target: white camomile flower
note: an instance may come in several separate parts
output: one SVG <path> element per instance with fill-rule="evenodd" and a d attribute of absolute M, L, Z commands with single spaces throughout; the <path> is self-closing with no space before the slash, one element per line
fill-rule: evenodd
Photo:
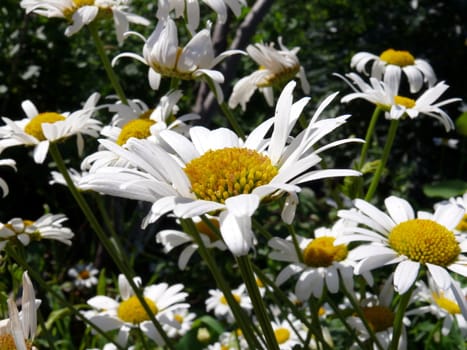
<path fill-rule="evenodd" d="M 356 69 L 360 73 L 368 74 L 377 79 L 382 80 L 386 83 L 390 81 L 395 81 L 400 85 L 401 75 L 404 74 L 408 80 L 411 93 L 417 93 L 426 81 L 428 87 L 432 87 L 436 81 L 436 76 L 430 64 L 425 60 L 415 58 L 410 52 L 401 50 L 387 49 L 379 56 L 366 52 L 360 52 L 354 55 L 351 60 L 351 67 Z M 367 66 L 372 62 L 370 71 L 368 73 Z"/>
<path fill-rule="evenodd" d="M 74 285 L 78 288 L 90 288 L 97 284 L 98 280 L 96 276 L 99 274 L 99 270 L 91 263 L 85 264 L 80 263 L 73 267 L 68 270 L 68 276 L 72 277 Z"/>
<path fill-rule="evenodd" d="M 341 75 L 335 74 L 344 80 L 354 91 L 354 92 L 344 96 L 340 101 L 346 103 L 358 98 L 366 100 L 382 108 L 385 112 L 386 119 L 400 119 L 407 116 L 411 119 L 415 119 L 421 115 L 426 115 L 441 121 L 447 132 L 454 129 L 454 124 L 449 115 L 439 107 L 462 100 L 458 98 L 452 98 L 442 101 L 436 102 L 447 89 L 449 86 L 442 81 L 424 91 L 418 98 L 414 99 L 407 97 L 398 95 L 399 88 L 396 81 L 392 80 L 385 82 L 380 81 L 372 77 L 370 79 L 370 85 L 357 74 L 350 73 L 345 75 L 350 81 Z"/>
<path fill-rule="evenodd" d="M 7 148 L 20 145 L 31 146 L 35 146 L 33 154 L 35 163 L 43 163 L 46 157 L 51 142 L 56 142 L 74 135 L 77 135 L 77 146 L 79 155 L 83 152 L 84 144 L 83 134 L 88 135 L 96 138 L 100 129 L 100 122 L 92 117 L 93 112 L 97 109 L 96 104 L 99 98 L 99 94 L 94 93 L 87 100 L 82 109 L 76 111 L 71 113 L 68 112 L 64 113 L 49 112 L 39 113 L 36 107 L 31 101 L 27 100 L 22 103 L 22 107 L 27 117 L 18 121 L 14 121 L 8 118 L 2 118 L 6 125 L 0 127 L 0 153 Z"/>
<path fill-rule="evenodd" d="M 143 306 L 134 292 L 125 276 L 121 274 L 118 278 L 119 290 L 120 296 L 115 299 L 105 296 L 96 296 L 88 300 L 87 303 L 98 312 L 89 314 L 89 320 L 106 332 L 112 330 L 119 330 L 117 338 L 117 343 L 124 347 L 127 343 L 129 333 L 131 329 L 136 327 L 141 329 L 143 333 L 159 345 L 164 345 L 163 339 L 150 320 L 150 318 Z M 162 324 L 167 323 L 175 327 L 179 326 L 176 321 L 170 319 L 167 315 L 172 311 L 190 307 L 184 302 L 188 294 L 182 291 L 184 287 L 181 283 L 170 286 L 166 283 L 161 283 L 145 287 L 143 291 L 143 296 L 146 303 L 156 319 Z M 135 276 L 134 281 L 137 286 L 141 285 L 141 279 Z"/>
<path fill-rule="evenodd" d="M 420 268 L 425 267 L 439 290 L 453 289 L 453 279 L 448 270 L 467 277 L 467 257 L 463 254 L 467 253 L 467 239 L 460 235 L 456 235 L 453 230 L 465 213 L 465 209 L 455 204 L 440 205 L 433 214 L 425 212 L 418 212 L 416 216 L 412 207 L 406 200 L 391 195 L 384 201 L 388 214 L 385 213 L 366 201 L 359 199 L 355 200 L 355 210 L 342 210 L 337 213 L 341 217 L 358 225 L 344 229 L 344 234 L 336 239 L 335 244 L 354 242 L 361 243 L 349 253 L 349 258 L 358 261 L 356 268 L 356 273 L 372 270 L 387 265 L 396 264 L 394 275 L 394 286 L 396 291 L 401 294 L 406 293 L 416 282 Z"/>
<path fill-rule="evenodd" d="M 235 320 L 233 313 L 228 303 L 226 298 L 222 292 L 218 289 L 213 289 L 209 290 L 209 296 L 205 302 L 207 311 L 213 311 L 215 316 L 221 319 L 225 319 L 228 323 L 233 324 Z M 237 288 L 232 290 L 232 295 L 234 299 L 239 305 L 243 309 L 248 312 L 252 311 L 253 306 L 250 298 L 246 290 L 246 286 L 243 284 Z"/>
<path fill-rule="evenodd" d="M 303 92 L 307 95 L 310 90 L 310 86 L 307 80 L 304 69 L 300 64 L 297 54 L 300 48 L 296 47 L 291 50 L 284 46 L 281 37 L 278 38 L 279 49 L 274 48 L 274 42 L 267 45 L 260 43 L 253 45 L 249 45 L 246 49 L 249 55 L 260 67 L 258 70 L 245 77 L 241 78 L 234 86 L 233 90 L 228 102 L 230 108 L 235 108 L 239 103 L 244 111 L 246 108 L 246 104 L 250 99 L 254 92 L 258 89 L 263 93 L 267 102 L 271 107 L 274 103 L 273 88 L 276 87 L 282 88 L 284 84 L 295 78 L 299 78 Z"/>
<path fill-rule="evenodd" d="M 102 145 L 129 161 L 135 168 L 104 167 L 82 179 L 81 187 L 116 196 L 153 202 L 151 211 L 144 221 L 143 225 L 154 222 L 167 213 L 173 212 L 177 218 L 190 218 L 213 212 L 220 211 L 220 229 L 224 242 L 232 253 L 237 256 L 247 254 L 255 241 L 251 226 L 251 218 L 262 199 L 269 200 L 287 194 L 282 218 L 289 223 L 293 220 L 301 184 L 323 178 L 361 175 L 354 170 L 342 169 L 315 169 L 321 160 L 318 153 L 344 143 L 361 141 L 357 139 L 343 139 L 320 147 L 316 144 L 324 137 L 346 121 L 348 116 L 319 120 L 319 116 L 335 95 L 328 97 L 318 108 L 306 129 L 293 138 L 290 134 L 308 99 L 304 98 L 293 104 L 292 94 L 296 82 L 292 82 L 287 85 L 278 101 L 275 116 L 262 123 L 244 140 L 227 128 L 209 130 L 203 127 L 191 127 L 190 132 L 191 139 L 169 130 L 162 131 L 159 136 L 173 149 L 173 154 L 148 140 L 129 139 L 124 149 L 113 143 L 101 141 Z M 273 128 L 271 136 L 266 135 Z"/>
<path fill-rule="evenodd" d="M 434 204 L 435 210 L 439 205 L 444 205 L 450 203 L 458 205 L 464 208 L 465 208 L 466 211 L 464 215 L 458 223 L 455 228 L 456 230 L 461 232 L 463 233 L 467 233 L 467 192 L 462 195 L 463 196 L 452 197 L 447 200 L 439 202 Z"/>
<path fill-rule="evenodd" d="M 3 198 L 7 196 L 9 192 L 9 188 L 7 184 L 4 179 L 0 178 L 0 188 L 2 195 Z M 16 162 L 12 159 L 1 159 L 0 162 L 0 166 L 8 166 L 12 168 L 16 171 Z"/>
<path fill-rule="evenodd" d="M 134 58 L 150 67 L 148 75 L 150 86 L 154 89 L 158 89 L 161 81 L 162 77 L 178 78 L 183 80 L 210 79 L 216 87 L 216 92 L 219 100 L 223 100 L 221 88 L 219 84 L 224 82 L 224 77 L 221 72 L 212 69 L 225 58 L 234 54 L 245 54 L 240 50 L 228 50 L 215 57 L 213 45 L 209 28 L 204 29 L 195 34 L 183 48 L 179 46 L 177 27 L 174 21 L 170 18 L 160 19 L 155 29 L 148 39 L 144 38 L 141 34 L 134 32 L 129 32 L 128 35 L 133 34 L 138 36 L 145 42 L 142 56 L 129 52 L 125 52 L 120 54 L 113 59 L 112 64 L 122 57 Z"/>
<path fill-rule="evenodd" d="M 2 250 L 10 240 L 16 240 L 27 246 L 32 241 L 38 241 L 46 239 L 56 240 L 67 245 L 71 245 L 71 240 L 75 234 L 68 228 L 62 226 L 62 223 L 68 219 L 64 214 L 45 214 L 35 221 L 29 220 L 25 220 L 18 218 L 14 218 L 9 221 L 6 224 L 0 223 L 0 250 Z"/>
<path fill-rule="evenodd" d="M 33 13 L 50 18 L 63 18 L 72 23 L 65 29 L 65 35 L 70 36 L 77 33 L 85 26 L 102 16 L 106 16 L 111 13 L 113 16 L 117 38 L 120 45 L 123 42 L 124 34 L 129 28 L 129 23 L 133 23 L 147 26 L 150 22 L 146 19 L 138 15 L 127 12 L 129 0 L 22 0 L 20 6 L 26 10 L 26 13 Z"/>
<path fill-rule="evenodd" d="M 306 339 L 307 333 L 304 326 L 301 321 L 297 320 L 272 320 L 271 325 L 278 345 L 280 350 L 292 350 L 295 345 L 303 345 L 300 339 Z M 299 332 L 299 334 L 296 333 Z"/>
<path fill-rule="evenodd" d="M 167 314 L 168 318 L 177 323 L 177 327 L 174 327 L 169 324 L 164 324 L 163 327 L 168 337 L 173 338 L 180 337 L 187 333 L 192 327 L 193 322 L 196 317 L 196 314 L 191 312 L 186 308 L 182 308 L 180 309 L 171 311 L 168 315 Z"/>

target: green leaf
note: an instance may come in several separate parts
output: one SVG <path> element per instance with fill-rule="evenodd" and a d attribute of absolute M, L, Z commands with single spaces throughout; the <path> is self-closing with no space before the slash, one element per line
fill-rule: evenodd
<path fill-rule="evenodd" d="M 453 180 L 449 180 L 441 181 L 436 183 L 425 185 L 423 189 L 424 194 L 428 197 L 438 197 L 447 199 L 455 196 L 462 195 L 467 191 L 467 182 L 460 180 L 455 179 Z"/>
<path fill-rule="evenodd" d="M 106 281 L 105 268 L 103 268 L 100 272 L 98 281 L 97 290 L 97 295 L 105 295 L 106 293 L 106 288 L 107 284 Z"/>
<path fill-rule="evenodd" d="M 464 136 L 467 136 L 467 112 L 464 112 L 457 118 L 455 122 L 456 130 L 457 133 Z"/>

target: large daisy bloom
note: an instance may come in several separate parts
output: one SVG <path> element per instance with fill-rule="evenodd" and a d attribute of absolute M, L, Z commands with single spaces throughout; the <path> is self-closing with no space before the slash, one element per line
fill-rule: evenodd
<path fill-rule="evenodd" d="M 79 154 L 83 153 L 84 143 L 83 134 L 88 135 L 96 138 L 100 129 L 100 122 L 92 117 L 93 112 L 97 109 L 96 104 L 99 98 L 99 94 L 94 93 L 87 100 L 82 109 L 76 111 L 71 113 L 67 112 L 63 113 L 47 112 L 39 113 L 35 105 L 29 100 L 23 102 L 22 107 L 27 117 L 18 121 L 14 121 L 8 118 L 2 118 L 6 125 L 0 127 L 0 153 L 5 149 L 14 146 L 22 145 L 29 146 L 34 146 L 33 158 L 36 163 L 43 163 L 46 157 L 51 142 L 57 142 L 74 135 L 77 135 L 77 145 Z"/>
<path fill-rule="evenodd" d="M 73 238 L 74 234 L 69 228 L 62 226 L 62 223 L 68 219 L 64 214 L 46 214 L 34 221 L 17 218 L 12 219 L 5 224 L 0 223 L 0 250 L 3 250 L 6 245 L 11 241 L 20 241 L 25 247 L 32 241 L 39 241 L 43 239 L 49 239 L 56 240 L 67 245 L 71 245 L 71 238 Z"/>
<path fill-rule="evenodd" d="M 250 45 L 246 49 L 249 55 L 260 67 L 257 71 L 239 80 L 235 85 L 229 100 L 229 107 L 235 108 L 239 103 L 244 111 L 247 104 L 256 89 L 259 89 L 264 95 L 268 104 L 272 106 L 274 102 L 273 87 L 281 87 L 289 81 L 295 78 L 299 78 L 303 92 L 307 95 L 310 90 L 310 86 L 307 80 L 304 69 L 300 64 L 297 54 L 300 48 L 296 47 L 291 50 L 284 46 L 280 36 L 278 40 L 280 49 L 276 49 L 273 42 L 268 45 L 261 43 Z"/>
<path fill-rule="evenodd" d="M 113 59 L 113 64 L 122 57 L 128 57 L 136 59 L 149 66 L 149 80 L 150 86 L 154 89 L 158 89 L 162 77 L 171 77 L 186 80 L 191 80 L 207 78 L 211 80 L 216 87 L 218 98 L 222 100 L 220 85 L 224 81 L 224 77 L 221 72 L 212 68 L 219 63 L 227 56 L 245 52 L 238 50 L 228 50 L 215 57 L 214 50 L 209 28 L 204 29 L 195 34 L 184 47 L 179 47 L 177 28 L 175 22 L 170 18 L 160 19 L 152 34 L 146 39 L 138 33 L 132 32 L 128 34 L 134 34 L 140 37 L 145 43 L 143 49 L 143 56 L 128 52 L 120 54 Z"/>
<path fill-rule="evenodd" d="M 70 36 L 78 32 L 85 26 L 97 19 L 98 15 L 104 16 L 112 12 L 118 41 L 120 44 L 123 42 L 124 34 L 129 28 L 129 23 L 133 23 L 147 26 L 150 22 L 146 19 L 142 17 L 128 12 L 128 0 L 22 0 L 20 6 L 26 10 L 26 13 L 33 13 L 50 18 L 63 18 L 72 23 L 65 29 L 65 35 Z"/>
<path fill-rule="evenodd" d="M 213 311 L 215 316 L 221 319 L 226 319 L 227 323 L 233 324 L 235 320 L 233 313 L 228 303 L 226 298 L 222 292 L 218 289 L 213 289 L 209 290 L 209 296 L 205 302 L 207 311 Z M 243 284 L 237 288 L 232 290 L 233 297 L 240 307 L 249 313 L 252 310 L 253 306 L 250 298 L 246 290 L 246 286 Z"/>
<path fill-rule="evenodd" d="M 351 60 L 351 67 L 362 73 L 369 74 L 379 80 L 384 80 L 385 83 L 392 81 L 400 82 L 402 73 L 405 75 L 408 80 L 411 93 L 419 92 L 425 81 L 429 87 L 435 85 L 436 79 L 435 74 L 430 64 L 426 61 L 422 59 L 416 59 L 410 52 L 391 49 L 388 49 L 379 56 L 366 52 L 360 52 L 354 55 Z M 371 62 L 371 69 L 369 73 L 367 67 Z"/>
<path fill-rule="evenodd" d="M 447 132 L 454 129 L 454 124 L 449 115 L 440 108 L 441 107 L 451 103 L 461 101 L 459 98 L 452 98 L 442 101 L 438 101 L 442 94 L 450 87 L 442 81 L 424 91 L 418 98 L 414 99 L 404 96 L 397 95 L 399 88 L 396 81 L 383 82 L 371 77 L 369 84 L 365 81 L 356 73 L 350 73 L 345 76 L 351 80 L 337 74 L 355 91 L 341 98 L 341 102 L 346 103 L 358 98 L 366 100 L 380 107 L 385 111 L 385 115 L 387 119 L 400 119 L 407 116 L 411 119 L 415 119 L 421 115 L 426 115 L 441 121 Z"/>
<path fill-rule="evenodd" d="M 31 345 L 37 330 L 37 308 L 40 304 L 40 300 L 35 299 L 35 291 L 27 272 L 25 271 L 22 277 L 22 285 L 21 312 L 18 312 L 16 302 L 12 296 L 8 298 L 8 310 L 9 318 L 0 321 L 0 349 L 38 349 Z"/>
<path fill-rule="evenodd" d="M 0 178 L 0 193 L 2 193 L 2 197 L 3 197 L 7 196 L 9 192 L 9 188 L 7 184 L 4 179 Z M 1 160 L 0 161 L 0 166 L 8 166 L 16 170 L 16 162 L 12 159 L 3 159 Z"/>
<path fill-rule="evenodd" d="M 129 333 L 132 328 L 139 328 L 151 339 L 160 345 L 164 344 L 163 339 L 152 323 L 148 314 L 135 294 L 128 281 L 123 275 L 119 275 L 118 280 L 120 295 L 115 299 L 105 296 L 96 296 L 88 300 L 87 303 L 98 312 L 89 314 L 89 320 L 104 331 L 119 330 L 117 338 L 117 343 L 123 346 L 127 345 Z M 143 293 L 144 299 L 157 320 L 163 324 L 168 323 L 174 327 L 178 327 L 177 322 L 170 319 L 167 315 L 174 310 L 179 310 L 190 306 L 184 302 L 188 294 L 182 291 L 184 287 L 181 283 L 170 286 L 166 283 L 161 283 L 148 286 L 144 288 Z M 133 279 L 137 285 L 141 285 L 141 280 L 138 276 Z"/>
<path fill-rule="evenodd" d="M 133 164 L 134 168 L 109 167 L 100 169 L 82 179 L 81 187 L 116 196 L 153 202 L 150 214 L 145 219 L 144 224 L 154 222 L 167 213 L 173 212 L 177 218 L 190 218 L 213 212 L 220 211 L 220 231 L 227 246 L 236 256 L 247 254 L 255 239 L 251 227 L 251 219 L 261 200 L 272 199 L 287 193 L 282 217 L 289 224 L 293 219 L 300 189 L 299 184 L 328 177 L 361 175 L 353 170 L 332 169 L 320 170 L 315 168 L 321 160 L 319 152 L 357 139 L 343 139 L 318 148 L 317 142 L 346 121 L 349 116 L 316 120 L 335 95 L 330 96 L 318 107 L 307 128 L 294 138 L 289 135 L 308 99 L 304 98 L 293 104 L 292 93 L 296 83 L 292 82 L 286 86 L 277 104 L 275 116 L 262 123 L 244 140 L 226 128 L 211 130 L 201 127 L 190 128 L 191 139 L 169 130 L 161 131 L 160 136 L 173 150 L 174 154 L 170 154 L 164 149 L 148 140 L 129 139 L 125 149 L 113 143 L 101 141 L 104 146 Z M 272 126 L 273 130 L 270 137 L 266 135 Z"/>
<path fill-rule="evenodd" d="M 467 238 L 454 234 L 453 230 L 466 211 L 463 207 L 453 204 L 439 206 L 433 214 L 425 212 L 419 212 L 415 215 L 413 208 L 406 200 L 392 195 L 384 200 L 388 214 L 378 209 L 370 203 L 359 199 L 355 200 L 355 210 L 342 210 L 337 213 L 340 217 L 355 222 L 357 226 L 347 228 L 347 232 L 336 240 L 335 244 L 341 244 L 355 241 L 363 243 L 349 253 L 349 257 L 358 261 L 356 268 L 356 273 L 371 270 L 387 265 L 397 264 L 394 274 L 394 286 L 396 291 L 401 294 L 406 293 L 416 282 L 421 267 L 425 267 L 428 271 L 437 287 L 443 290 L 450 289 L 453 280 L 448 271 L 467 276 L 467 258 L 464 254 L 467 250 Z"/>

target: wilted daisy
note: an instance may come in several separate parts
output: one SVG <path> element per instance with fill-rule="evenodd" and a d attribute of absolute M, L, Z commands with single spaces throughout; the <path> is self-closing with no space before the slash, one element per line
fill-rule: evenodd
<path fill-rule="evenodd" d="M 363 243 L 351 251 L 348 258 L 360 261 L 356 267 L 356 273 L 375 269 L 386 265 L 397 264 L 394 274 L 394 286 L 396 291 L 401 294 L 406 293 L 414 284 L 417 279 L 421 267 L 425 267 L 433 279 L 438 289 L 445 290 L 451 287 L 453 279 L 447 270 L 467 276 L 467 258 L 463 255 L 467 250 L 467 241 L 464 237 L 454 234 L 453 230 L 464 214 L 465 209 L 455 204 L 440 205 L 433 214 L 425 212 L 418 212 L 416 217 L 412 207 L 406 200 L 394 196 L 390 196 L 384 200 L 388 215 L 369 203 L 359 199 L 355 199 L 355 210 L 342 210 L 337 213 L 340 217 L 354 222 L 359 226 L 346 228 L 345 234 L 337 238 L 335 244 L 341 244 L 355 241 Z"/>
<path fill-rule="evenodd" d="M 17 306 L 13 297 L 11 295 L 8 299 L 8 311 L 9 317 L 8 319 L 0 320 L 0 350 L 20 349 L 33 350 L 38 348 L 32 346 L 32 342 L 36 333 L 37 325 L 37 308 L 40 304 L 40 300 L 35 299 L 35 291 L 27 272 L 25 271 L 22 277 L 22 287 L 21 312 L 18 312 Z"/>
<path fill-rule="evenodd" d="M 44 112 L 40 113 L 32 102 L 27 100 L 21 104 L 27 118 L 18 121 L 14 121 L 8 118 L 2 118 L 6 125 L 0 127 L 0 153 L 5 149 L 14 146 L 22 145 L 29 146 L 35 146 L 33 154 L 36 163 L 43 163 L 46 157 L 51 142 L 57 142 L 74 135 L 77 135 L 77 145 L 79 154 L 83 152 L 84 144 L 82 133 L 96 138 L 100 129 L 100 122 L 92 118 L 92 114 L 96 109 L 96 104 L 99 98 L 99 94 L 94 93 L 87 100 L 82 109 L 69 113 Z"/>
<path fill-rule="evenodd" d="M 258 70 L 247 76 L 239 80 L 235 85 L 229 100 L 229 107 L 235 108 L 239 103 L 244 111 L 247 103 L 249 101 L 255 90 L 259 89 L 264 95 L 268 104 L 271 106 L 274 104 L 273 89 L 275 86 L 281 89 L 286 83 L 295 78 L 300 78 L 301 86 L 305 94 L 309 93 L 310 87 L 306 77 L 304 69 L 300 64 L 297 55 L 300 48 L 296 47 L 291 50 L 284 46 L 280 36 L 278 40 L 280 49 L 276 49 L 273 42 L 268 45 L 260 43 L 253 45 L 249 45 L 246 50 L 251 58 L 260 66 Z"/>
<path fill-rule="evenodd" d="M 229 323 L 234 323 L 235 319 L 232 311 L 223 292 L 218 289 L 212 289 L 208 291 L 210 296 L 205 300 L 207 312 L 213 311 L 215 316 L 221 319 L 225 319 Z M 251 300 L 246 290 L 246 286 L 243 284 L 237 288 L 232 290 L 232 294 L 234 299 L 238 303 L 241 308 L 248 312 L 253 308 Z"/>
<path fill-rule="evenodd" d="M 436 79 L 435 74 L 430 64 L 426 61 L 422 59 L 416 59 L 410 52 L 391 49 L 388 49 L 379 56 L 366 52 L 360 52 L 354 55 L 351 60 L 351 67 L 362 73 L 369 74 L 379 80 L 384 79 L 384 82 L 388 84 L 391 81 L 397 82 L 398 86 L 401 79 L 402 72 L 408 80 L 410 87 L 410 91 L 414 93 L 419 91 L 425 81 L 429 87 L 435 85 Z M 371 69 L 369 73 L 366 66 L 372 62 Z"/>
<path fill-rule="evenodd" d="M 73 278 L 74 278 L 73 282 L 76 287 L 81 288 L 90 288 L 98 283 L 97 277 L 99 270 L 94 267 L 92 263 L 87 264 L 79 264 L 73 267 L 68 270 L 68 275 Z"/>
<path fill-rule="evenodd" d="M 3 197 L 7 196 L 9 192 L 9 189 L 7 183 L 1 177 L 0 179 L 0 189 Z M 16 170 L 16 162 L 12 159 L 4 159 L 0 160 L 0 166 L 7 166 L 11 167 Z"/>
<path fill-rule="evenodd" d="M 108 16 L 112 12 L 118 41 L 122 43 L 124 34 L 129 28 L 129 23 L 145 25 L 149 25 L 149 21 L 142 17 L 128 12 L 128 0 L 22 0 L 20 6 L 26 10 L 26 13 L 33 13 L 50 18 L 63 18 L 72 23 L 65 29 L 65 35 L 70 36 L 81 30 L 83 26 L 87 25 L 97 19 Z"/>
<path fill-rule="evenodd" d="M 179 78 L 177 79 L 188 80 L 202 79 L 206 76 L 213 81 L 220 99 L 221 93 L 219 84 L 224 82 L 224 78 L 222 73 L 213 69 L 214 66 L 221 62 L 224 58 L 233 54 L 243 53 L 243 51 L 237 50 L 233 50 L 225 51 L 215 58 L 214 51 L 209 28 L 203 29 L 191 38 L 189 42 L 183 47 L 179 47 L 177 28 L 175 23 L 171 18 L 160 19 L 152 34 L 146 39 L 138 33 L 130 32 L 140 37 L 145 43 L 143 49 L 143 56 L 128 52 L 120 54 L 113 59 L 113 65 L 120 57 L 127 57 L 134 58 L 149 66 L 149 80 L 150 86 L 154 89 L 158 89 L 162 77 Z"/>
<path fill-rule="evenodd" d="M 64 214 L 45 214 L 35 221 L 29 220 L 24 220 L 20 218 L 11 219 L 7 224 L 0 223 L 0 250 L 3 250 L 6 245 L 10 242 L 19 242 L 25 246 L 29 244 L 32 241 L 39 241 L 43 239 L 47 239 L 56 240 L 67 245 L 71 245 L 71 238 L 73 238 L 74 234 L 69 228 L 62 226 L 62 223 L 68 219 Z"/>
<path fill-rule="evenodd" d="M 160 345 L 164 344 L 163 339 L 152 323 L 148 314 L 135 294 L 128 281 L 123 275 L 119 275 L 118 280 L 120 296 L 115 299 L 105 296 L 95 296 L 86 302 L 99 312 L 95 314 L 90 314 L 89 320 L 104 331 L 119 330 L 117 342 L 124 347 L 127 343 L 129 333 L 131 329 L 136 327 L 141 329 L 148 337 Z M 184 287 L 182 284 L 176 284 L 170 287 L 166 282 L 145 287 L 143 291 L 144 299 L 156 319 L 162 323 L 168 323 L 177 328 L 177 322 L 169 319 L 166 314 L 172 311 L 190 307 L 184 302 L 188 294 L 182 291 Z M 134 281 L 137 286 L 141 285 L 141 279 L 135 276 Z"/>
<path fill-rule="evenodd" d="M 341 102 L 346 103 L 358 98 L 364 99 L 378 106 L 384 110 L 387 119 L 400 119 L 408 116 L 411 120 L 421 115 L 426 115 L 441 121 L 447 132 L 454 129 L 454 124 L 449 115 L 440 108 L 441 107 L 451 103 L 461 101 L 459 98 L 452 98 L 442 101 L 436 102 L 447 89 L 449 86 L 442 81 L 424 91 L 418 98 L 414 99 L 407 97 L 398 95 L 398 85 L 393 81 L 386 83 L 370 77 L 370 85 L 366 82 L 358 75 L 354 73 L 345 74 L 351 81 L 339 75 L 354 91 L 341 99 Z"/>
<path fill-rule="evenodd" d="M 170 154 L 159 146 L 147 140 L 130 139 L 127 143 L 125 149 L 113 143 L 101 141 L 104 146 L 127 160 L 133 165 L 133 169 L 113 167 L 102 168 L 82 179 L 81 187 L 112 195 L 153 202 L 151 211 L 144 224 L 154 222 L 171 211 L 178 217 L 189 218 L 220 210 L 220 229 L 224 242 L 235 255 L 246 255 L 255 241 L 251 226 L 251 218 L 259 204 L 260 200 L 270 200 L 287 193 L 282 216 L 289 224 L 293 219 L 298 199 L 299 184 L 323 178 L 341 176 L 353 176 L 361 174 L 353 170 L 331 169 L 322 170 L 316 169 L 321 160 L 319 152 L 356 139 L 343 139 L 318 148 L 317 143 L 325 136 L 344 123 L 349 116 L 316 120 L 335 95 L 328 97 L 318 108 L 307 128 L 293 139 L 290 134 L 308 98 L 292 103 L 292 93 L 296 83 L 292 82 L 287 85 L 278 101 L 275 116 L 262 123 L 244 141 L 232 131 L 225 128 L 212 130 L 202 127 L 191 127 L 190 132 L 191 139 L 169 130 L 161 131 L 160 136 L 175 154 Z M 272 136 L 266 135 L 273 126 Z"/>

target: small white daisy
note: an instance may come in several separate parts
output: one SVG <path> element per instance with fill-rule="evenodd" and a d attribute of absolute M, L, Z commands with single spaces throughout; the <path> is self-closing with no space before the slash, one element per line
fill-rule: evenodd
<path fill-rule="evenodd" d="M 452 98 L 442 101 L 436 102 L 447 89 L 449 86 L 442 81 L 424 91 L 418 98 L 414 99 L 407 97 L 398 95 L 398 86 L 395 81 L 383 82 L 371 77 L 370 84 L 366 82 L 358 75 L 354 73 L 345 74 L 351 81 L 342 76 L 335 74 L 345 81 L 355 91 L 341 98 L 341 102 L 346 103 L 358 98 L 364 99 L 378 106 L 384 110 L 386 119 L 392 120 L 407 117 L 414 119 L 422 115 L 426 115 L 441 121 L 447 132 L 454 129 L 454 124 L 449 115 L 439 107 L 462 100 L 458 98 Z"/>
<path fill-rule="evenodd" d="M 302 343 L 300 337 L 303 339 L 306 339 L 306 332 L 302 323 L 298 320 L 294 320 L 290 321 L 284 320 L 283 321 L 273 320 L 271 324 L 276 340 L 280 350 L 292 350 L 295 345 L 301 345 Z M 299 334 L 296 333 L 299 332 Z"/>
<path fill-rule="evenodd" d="M 78 288 L 90 288 L 97 284 L 98 280 L 96 276 L 99 274 L 99 270 L 94 267 L 92 263 L 87 264 L 79 264 L 73 267 L 68 270 L 68 275 L 74 279 L 73 281 L 74 285 Z"/>
<path fill-rule="evenodd" d="M 407 77 L 410 87 L 412 93 L 418 92 L 422 87 L 425 81 L 429 87 L 434 85 L 436 81 L 436 76 L 430 64 L 426 61 L 422 59 L 416 59 L 409 51 L 401 51 L 392 49 L 388 49 L 379 56 L 366 52 L 360 52 L 354 55 L 351 60 L 351 67 L 362 73 L 368 74 L 367 65 L 372 61 L 370 75 L 379 80 L 384 79 L 384 82 L 395 81 L 399 85 L 402 72 Z"/>
<path fill-rule="evenodd" d="M 384 200 L 388 215 L 369 203 L 359 199 L 355 200 L 355 210 L 342 210 L 337 213 L 342 218 L 355 222 L 357 226 L 347 228 L 342 236 L 335 240 L 337 245 L 356 241 L 363 243 L 349 253 L 349 258 L 359 261 L 355 269 L 357 274 L 366 271 L 392 264 L 397 264 L 394 274 L 394 286 L 396 291 L 401 294 L 405 293 L 414 285 L 421 267 L 426 267 L 438 288 L 445 290 L 452 287 L 452 278 L 449 274 L 448 270 L 467 277 L 467 257 L 463 254 L 467 253 L 467 239 L 460 235 L 456 235 L 453 230 L 464 214 L 465 209 L 455 204 L 440 205 L 433 214 L 425 212 L 418 212 L 416 216 L 412 207 L 406 200 L 394 196 L 390 196 Z"/>
<path fill-rule="evenodd" d="M 206 305 L 206 309 L 208 312 L 212 310 L 214 313 L 214 315 L 220 319 L 224 319 L 231 324 L 235 322 L 235 318 L 224 294 L 218 289 L 212 289 L 208 291 L 210 296 L 205 300 Z M 237 288 L 232 290 L 232 294 L 234 299 L 238 303 L 241 308 L 248 312 L 253 308 L 251 300 L 246 290 L 246 286 L 243 284 Z"/>
<path fill-rule="evenodd" d="M 84 142 L 82 133 L 96 138 L 100 129 L 100 122 L 91 116 L 96 109 L 96 104 L 99 98 L 99 94 L 94 93 L 87 100 L 82 109 L 71 113 L 66 112 L 61 114 L 54 112 L 49 112 L 39 113 L 36 107 L 31 101 L 27 100 L 21 104 L 27 118 L 18 121 L 14 121 L 8 118 L 2 118 L 6 125 L 0 127 L 0 153 L 7 148 L 20 145 L 31 146 L 35 146 L 33 154 L 36 163 L 43 163 L 46 157 L 51 142 L 56 142 L 74 135 L 77 135 L 77 141 L 78 153 L 81 154 L 84 148 Z"/>
<path fill-rule="evenodd" d="M 0 178 L 0 192 L 2 193 L 2 197 L 8 196 L 9 190 L 8 186 L 4 179 Z M 12 168 L 16 171 L 16 162 L 12 159 L 4 159 L 0 160 L 0 166 L 8 166 Z"/>
<path fill-rule="evenodd" d="M 22 0 L 20 6 L 26 10 L 26 13 L 33 13 L 50 18 L 54 17 L 59 18 L 63 18 L 72 23 L 66 28 L 65 35 L 70 36 L 78 32 L 85 26 L 97 19 L 98 15 L 102 17 L 106 16 L 111 12 L 114 20 L 117 38 L 120 45 L 123 41 L 124 33 L 128 31 L 129 27 L 129 23 L 133 23 L 147 26 L 150 22 L 146 19 L 142 17 L 128 12 L 128 0 Z"/>
<path fill-rule="evenodd" d="M 456 225 L 455 229 L 460 232 L 467 233 L 467 196 L 467 192 L 462 195 L 463 196 L 452 197 L 447 200 L 448 201 L 444 201 L 437 203 L 436 202 L 434 206 L 436 210 L 436 208 L 441 205 L 446 205 L 444 204 L 450 203 L 458 205 L 462 207 L 466 210 L 466 212 L 457 225 Z"/>
<path fill-rule="evenodd" d="M 448 138 L 434 137 L 433 139 L 433 143 L 437 146 L 444 146 L 448 148 L 455 149 L 459 148 L 458 147 L 459 140 L 457 139 Z"/>
<path fill-rule="evenodd" d="M 249 55 L 260 67 L 257 71 L 239 80 L 235 85 L 229 100 L 229 108 L 235 108 L 239 103 L 244 111 L 246 108 L 246 104 L 250 99 L 256 89 L 260 89 L 269 105 L 273 106 L 274 101 L 273 92 L 273 87 L 278 87 L 282 89 L 283 85 L 295 78 L 300 78 L 301 86 L 305 94 L 309 93 L 310 87 L 306 77 L 304 69 L 300 64 L 297 54 L 300 48 L 296 47 L 291 50 L 284 46 L 280 36 L 278 40 L 280 48 L 279 50 L 275 48 L 273 43 L 267 45 L 260 43 L 253 45 L 249 45 L 246 49 Z"/>
<path fill-rule="evenodd" d="M 196 314 L 191 312 L 185 308 L 181 308 L 183 309 L 173 310 L 168 314 L 168 318 L 177 323 L 177 327 L 174 327 L 168 324 L 164 324 L 163 327 L 169 338 L 173 338 L 182 336 L 188 332 L 192 327 L 193 322 L 196 317 Z"/>

